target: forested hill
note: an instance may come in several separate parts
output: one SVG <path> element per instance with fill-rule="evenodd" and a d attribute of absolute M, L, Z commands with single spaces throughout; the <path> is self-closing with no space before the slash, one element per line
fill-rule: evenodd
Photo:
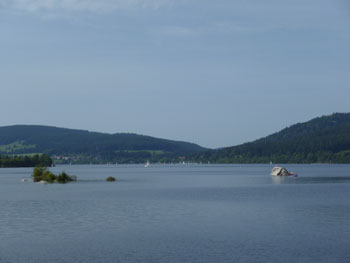
<path fill-rule="evenodd" d="M 14 126 L 0 127 L 0 154 L 13 154 L 44 153 L 53 156 L 79 156 L 81 162 L 82 158 L 87 162 L 91 162 L 97 160 L 103 161 L 136 162 L 142 162 L 148 159 L 160 160 L 163 158 L 173 158 L 193 152 L 203 151 L 205 149 L 196 144 L 185 142 L 175 141 L 134 134 L 123 133 L 111 134 L 93 132 L 45 126 L 25 125 L 16 125 Z"/>
<path fill-rule="evenodd" d="M 270 161 L 274 163 L 314 163 L 318 162 L 323 163 L 350 163 L 350 113 L 336 113 L 331 115 L 316 118 L 304 123 L 299 123 L 264 138 L 248 143 L 236 146 L 196 154 L 192 156 L 192 160 L 205 162 L 208 161 L 222 163 L 269 163 Z"/>

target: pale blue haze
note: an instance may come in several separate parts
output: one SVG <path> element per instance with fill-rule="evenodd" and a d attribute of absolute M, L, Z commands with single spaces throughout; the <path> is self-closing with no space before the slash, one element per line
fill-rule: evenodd
<path fill-rule="evenodd" d="M 234 145 L 264 136 L 297 122 L 305 121 L 321 115 L 349 111 L 350 25 L 350 5 L 344 0 L 288 0 L 284 1 L 230 0 L 209 1 L 183 0 L 109 0 L 91 1 L 0 0 L 0 111 L 2 115 L 0 126 L 16 124 L 40 124 L 105 132 L 132 132 L 160 137 L 193 142 L 209 147 L 217 147 Z"/>

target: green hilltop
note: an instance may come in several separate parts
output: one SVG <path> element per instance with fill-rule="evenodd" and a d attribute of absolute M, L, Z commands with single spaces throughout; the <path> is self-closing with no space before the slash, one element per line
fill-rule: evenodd
<path fill-rule="evenodd" d="M 45 126 L 23 125 L 0 127 L 0 155 L 14 155 L 23 156 L 35 154 L 46 154 L 52 157 L 56 163 L 104 163 L 108 162 L 115 163 L 142 163 L 147 161 L 154 162 L 176 162 L 184 160 L 194 162 L 231 163 L 350 163 L 350 113 L 335 113 L 331 115 L 319 117 L 306 122 L 293 125 L 269 136 L 247 143 L 236 146 L 213 150 L 206 149 L 198 145 L 192 143 L 162 139 L 141 135 L 125 133 L 110 134 Z"/>
<path fill-rule="evenodd" d="M 109 134 L 105 133 L 91 132 L 84 130 L 78 130 L 46 126 L 30 125 L 17 125 L 11 126 L 0 127 L 0 154 L 5 155 L 24 155 L 36 153 L 43 153 L 52 156 L 57 162 L 96 163 L 114 162 L 123 163 L 140 163 L 148 160 L 156 162 L 162 162 L 176 160 L 181 156 L 192 153 L 202 151 L 207 149 L 193 143 L 161 139 L 148 136 L 126 133 Z"/>
<path fill-rule="evenodd" d="M 241 145 L 197 153 L 189 156 L 192 161 L 200 162 L 227 163 L 267 163 L 271 162 L 276 163 L 350 163 L 350 113 L 335 113 L 331 115 L 319 117 L 303 123 L 299 123 L 291 126 L 269 136 L 247 143 Z"/>

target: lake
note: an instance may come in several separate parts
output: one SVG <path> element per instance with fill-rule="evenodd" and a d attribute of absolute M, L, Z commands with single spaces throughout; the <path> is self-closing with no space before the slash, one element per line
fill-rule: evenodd
<path fill-rule="evenodd" d="M 64 185 L 59 184 L 43 185 L 31 182 L 21 182 L 21 178 L 28 178 L 33 170 L 26 168 L 0 169 L 0 263 L 25 262 L 85 262 L 177 262 L 211 262 L 288 262 L 350 262 L 350 165 L 287 165 L 288 170 L 298 172 L 299 177 L 273 178 L 269 175 L 273 165 L 155 165 L 145 168 L 141 165 L 77 166 L 52 167 L 53 172 L 58 173 L 64 170 L 70 174 L 78 176 L 78 182 Z M 108 176 L 116 176 L 117 182 L 104 182 Z"/>

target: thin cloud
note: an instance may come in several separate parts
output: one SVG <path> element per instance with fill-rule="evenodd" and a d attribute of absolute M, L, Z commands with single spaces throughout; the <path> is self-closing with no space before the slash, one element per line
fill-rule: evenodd
<path fill-rule="evenodd" d="M 241 25 L 237 23 L 233 22 L 213 22 L 215 23 L 210 23 L 200 26 L 163 26 L 157 28 L 156 33 L 166 36 L 175 37 L 199 37 L 209 35 L 218 35 L 238 33 L 243 33 L 257 31 L 267 30 L 266 28 L 260 29 L 255 26 Z"/>
<path fill-rule="evenodd" d="M 133 7 L 152 8 L 156 9 L 168 3 L 172 0 L 0 0 L 0 7 L 5 8 L 12 8 L 27 11 L 51 10 L 62 9 L 60 10 L 77 11 L 106 12 L 113 11 L 119 9 L 124 9 Z"/>

